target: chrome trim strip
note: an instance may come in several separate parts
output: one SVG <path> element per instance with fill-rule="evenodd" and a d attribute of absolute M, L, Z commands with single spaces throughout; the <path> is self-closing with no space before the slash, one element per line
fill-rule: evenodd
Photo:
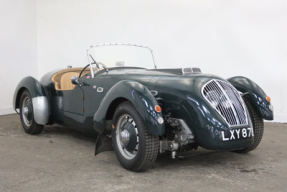
<path fill-rule="evenodd" d="M 36 97 L 32 98 L 33 110 L 34 118 L 36 122 L 37 123 L 41 125 L 46 125 L 48 123 L 49 117 L 49 105 L 48 100 L 46 96 L 38 96 L 40 97 Z"/>
<path fill-rule="evenodd" d="M 153 50 L 151 49 L 147 46 L 140 45 L 127 43 L 103 43 L 105 44 L 101 44 L 91 45 L 89 49 L 93 48 L 94 47 L 102 46 L 117 45 L 133 46 L 147 48 L 151 51 L 152 56 L 154 64 L 155 69 L 157 69 L 157 67 L 155 63 L 154 55 L 153 54 Z"/>
<path fill-rule="evenodd" d="M 89 50 L 87 50 L 87 54 L 89 65 L 90 65 L 91 77 L 94 78 L 94 74 L 91 63 L 89 54 Z"/>

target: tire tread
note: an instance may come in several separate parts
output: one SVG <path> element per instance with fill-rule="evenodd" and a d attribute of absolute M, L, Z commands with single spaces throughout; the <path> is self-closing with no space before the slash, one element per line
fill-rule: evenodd
<path fill-rule="evenodd" d="M 249 98 L 245 96 L 243 99 L 246 105 L 252 120 L 254 133 L 254 140 L 253 144 L 246 148 L 240 150 L 236 150 L 235 152 L 242 153 L 246 153 L 255 149 L 259 144 L 260 143 L 263 136 L 264 128 L 264 123 L 262 117 L 258 114 L 256 110 L 252 104 Z"/>
<path fill-rule="evenodd" d="M 147 170 L 156 160 L 158 154 L 159 148 L 159 137 L 157 136 L 152 135 L 148 133 L 144 125 L 143 119 L 141 117 L 138 111 L 133 104 L 128 101 L 124 101 L 126 102 L 121 103 L 116 110 L 117 111 L 120 106 L 126 105 L 130 106 L 135 112 L 137 116 L 139 116 L 141 126 L 143 129 L 145 144 L 145 147 L 143 151 L 144 155 L 141 156 L 141 158 L 137 164 L 137 165 L 130 169 L 129 170 L 137 172 L 139 172 Z"/>
<path fill-rule="evenodd" d="M 26 133 L 34 135 L 35 134 L 40 134 L 42 131 L 44 127 L 45 126 L 36 123 L 34 119 L 34 114 L 33 116 L 32 123 L 29 127 L 25 125 L 25 124 L 22 118 L 22 103 L 25 96 L 27 96 L 32 100 L 31 96 L 28 90 L 24 90 L 22 94 L 20 100 L 20 117 L 21 123 Z"/>

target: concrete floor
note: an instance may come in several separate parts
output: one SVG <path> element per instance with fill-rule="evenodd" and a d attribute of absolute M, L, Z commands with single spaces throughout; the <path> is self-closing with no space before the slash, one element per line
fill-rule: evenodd
<path fill-rule="evenodd" d="M 193 157 L 185 159 L 178 159 L 172 160 L 169 156 L 160 155 L 152 168 L 142 173 L 136 173 L 125 170 L 118 162 L 114 152 L 104 152 L 95 157 L 94 152 L 95 138 L 85 134 L 55 125 L 45 127 L 43 133 L 38 135 L 28 135 L 22 129 L 18 115 L 12 115 L 0 116 L 0 191 L 73 191 L 172 191 L 216 191 L 220 192 L 227 191 L 286 191 L 287 185 L 287 124 L 265 123 L 265 131 L 263 139 L 258 148 L 248 154 L 238 154 L 230 152 L 217 153 Z M 201 154 L 208 151 L 200 148 L 194 154 Z"/>

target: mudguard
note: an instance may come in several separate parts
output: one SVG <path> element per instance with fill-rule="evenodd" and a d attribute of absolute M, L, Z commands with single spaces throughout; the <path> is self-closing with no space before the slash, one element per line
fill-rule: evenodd
<path fill-rule="evenodd" d="M 147 88 L 143 85 L 135 81 L 123 80 L 114 85 L 107 93 L 101 102 L 99 107 L 93 118 L 94 122 L 94 127 L 98 132 L 102 133 L 104 130 L 106 117 L 109 107 L 114 100 L 121 98 L 130 101 L 134 105 L 138 111 L 143 120 L 145 126 L 148 133 L 154 135 L 163 135 L 165 132 L 165 128 L 164 124 L 159 124 L 157 121 L 158 117 L 162 117 L 162 114 L 155 111 L 155 105 L 158 105 L 157 101 Z"/>
<path fill-rule="evenodd" d="M 235 76 L 237 77 L 232 77 L 228 79 L 227 80 L 239 91 L 243 93 L 249 93 L 249 97 L 252 104 L 255 108 L 258 113 L 260 114 L 263 119 L 268 120 L 273 120 L 273 109 L 272 112 L 269 108 L 270 103 L 266 100 L 266 96 L 267 96 L 265 93 L 256 83 L 249 79 L 245 77 L 239 76 Z"/>
<path fill-rule="evenodd" d="M 13 98 L 13 107 L 16 112 L 16 108 L 20 108 L 20 99 L 23 92 L 26 88 L 28 90 L 32 98 L 33 110 L 34 118 L 36 122 L 37 123 L 41 125 L 46 125 L 48 122 L 50 113 L 50 109 L 48 99 L 48 95 L 47 90 L 43 87 L 41 83 L 40 83 L 34 78 L 30 76 L 29 76 L 22 79 L 16 88 Z"/>

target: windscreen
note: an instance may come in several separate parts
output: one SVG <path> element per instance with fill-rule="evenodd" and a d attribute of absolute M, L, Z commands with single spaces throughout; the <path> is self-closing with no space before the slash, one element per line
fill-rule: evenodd
<path fill-rule="evenodd" d="M 148 47 L 144 47 L 132 45 L 99 45 L 97 46 L 92 46 L 89 50 L 88 54 L 92 56 L 92 57 L 97 63 L 102 64 L 108 68 L 117 67 L 140 67 L 150 69 L 154 69 L 155 67 L 153 56 L 151 51 Z M 92 63 L 93 63 L 93 59 L 89 58 Z"/>

